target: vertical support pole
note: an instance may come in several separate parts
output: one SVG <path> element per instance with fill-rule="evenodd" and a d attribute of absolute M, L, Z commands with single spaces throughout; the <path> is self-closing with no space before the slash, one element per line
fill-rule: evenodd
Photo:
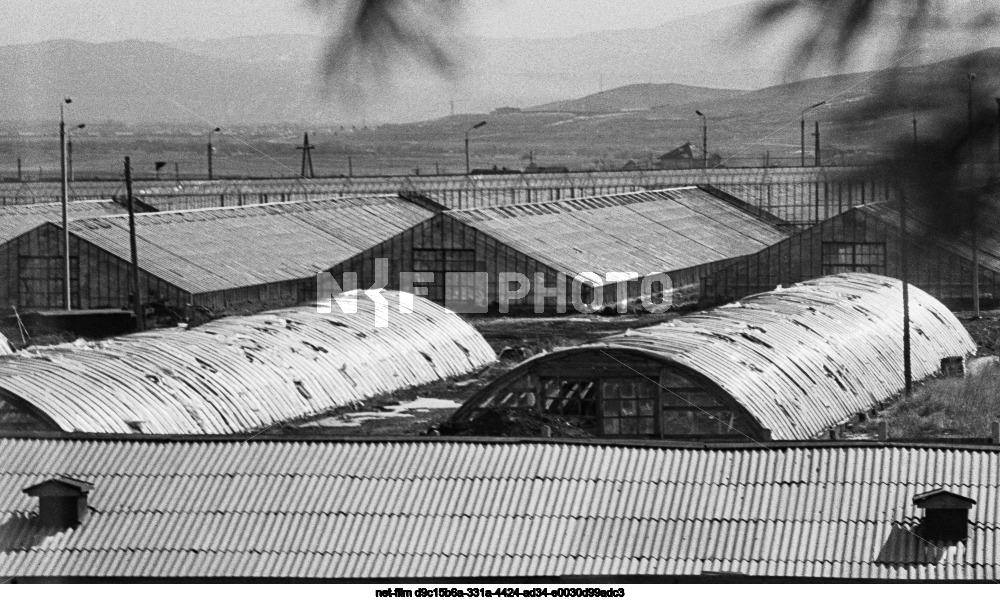
<path fill-rule="evenodd" d="M 69 181 L 74 181 L 73 170 L 73 154 L 72 137 L 68 135 L 67 140 L 67 177 Z"/>
<path fill-rule="evenodd" d="M 209 136 L 209 141 L 207 144 L 207 157 L 208 179 L 213 181 L 213 148 L 211 140 L 211 133 Z"/>
<path fill-rule="evenodd" d="M 707 138 L 707 118 L 703 117 L 703 169 L 708 169 L 708 161 Z"/>
<path fill-rule="evenodd" d="M 66 144 L 66 134 L 64 116 L 64 104 L 60 104 L 60 148 L 61 170 L 61 199 L 63 240 L 64 274 L 64 293 L 65 307 L 68 311 L 72 309 L 70 243 L 68 216 L 68 190 Z M 68 98 L 63 102 L 69 102 Z"/>
<path fill-rule="evenodd" d="M 815 120 L 815 134 L 814 132 L 815 140 L 815 167 L 821 167 L 820 142 L 820 137 L 819 122 Z"/>
<path fill-rule="evenodd" d="M 129 218 L 129 229 L 131 260 L 130 269 L 130 276 L 132 304 L 136 322 L 136 331 L 143 331 L 145 327 L 144 312 L 139 281 L 139 272 L 134 207 L 131 172 L 130 157 L 126 156 L 124 161 L 128 212 Z"/>
<path fill-rule="evenodd" d="M 804 167 L 806 166 L 805 151 L 805 126 L 804 115 L 800 122 L 800 148 L 801 166 Z"/>
<path fill-rule="evenodd" d="M 353 172 L 352 157 L 348 155 L 348 175 L 349 177 L 353 177 Z"/>
<path fill-rule="evenodd" d="M 469 137 L 468 132 L 466 132 L 464 141 L 465 159 L 466 173 L 468 176 L 471 172 L 470 166 L 469 149 Z"/>
<path fill-rule="evenodd" d="M 903 318 L 903 361 L 905 393 L 908 398 L 912 392 L 911 347 L 909 307 L 908 254 L 907 217 L 906 213 L 907 205 L 904 190 L 899 186 L 898 191 L 899 198 L 900 232 L 899 242 L 900 246 L 900 266 L 902 286 Z"/>
<path fill-rule="evenodd" d="M 18 156 L 17 161 L 17 177 L 19 182 L 23 182 L 22 165 L 22 158 Z"/>

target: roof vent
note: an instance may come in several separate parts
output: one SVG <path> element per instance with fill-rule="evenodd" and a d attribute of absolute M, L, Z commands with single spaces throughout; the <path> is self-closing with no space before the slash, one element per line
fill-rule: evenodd
<path fill-rule="evenodd" d="M 24 493 L 39 498 L 39 518 L 41 525 L 62 529 L 74 527 L 80 524 L 88 513 L 87 497 L 89 492 L 93 489 L 93 484 L 85 481 L 65 476 L 59 476 L 23 489 Z"/>
<path fill-rule="evenodd" d="M 913 504 L 925 510 L 922 533 L 923 537 L 929 540 L 952 541 L 960 541 L 968 538 L 968 523 L 969 509 L 976 504 L 976 500 L 942 489 L 937 489 L 918 494 L 913 497 Z"/>

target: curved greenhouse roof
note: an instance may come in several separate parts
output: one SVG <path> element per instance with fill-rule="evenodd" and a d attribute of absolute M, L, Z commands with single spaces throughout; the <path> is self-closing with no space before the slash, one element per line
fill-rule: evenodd
<path fill-rule="evenodd" d="M 597 429 L 599 435 L 706 437 L 717 436 L 784 439 L 801 439 L 815 436 L 859 412 L 865 412 L 904 389 L 902 287 L 898 280 L 872 274 L 848 273 L 820 278 L 787 288 L 748 297 L 737 303 L 608 338 L 591 344 L 534 357 L 481 390 L 454 415 L 455 422 L 473 419 L 481 409 L 492 406 L 533 407 L 583 420 Z M 969 355 L 977 347 L 962 325 L 939 301 L 910 285 L 910 307 L 913 379 L 918 380 L 938 372 L 943 357 Z"/>
<path fill-rule="evenodd" d="M 19 353 L 0 359 L 0 411 L 28 413 L 45 427 L 68 431 L 102 433 L 225 434 L 255 431 L 284 421 L 317 414 L 379 395 L 471 372 L 497 359 L 482 336 L 457 315 L 432 302 L 415 296 L 410 314 L 395 310 L 404 292 L 382 292 L 390 306 L 388 327 L 380 326 L 372 299 L 358 293 L 356 313 L 318 313 L 314 307 L 289 308 L 249 316 L 223 318 L 190 330 L 152 331 L 79 346 L 66 345 Z"/>

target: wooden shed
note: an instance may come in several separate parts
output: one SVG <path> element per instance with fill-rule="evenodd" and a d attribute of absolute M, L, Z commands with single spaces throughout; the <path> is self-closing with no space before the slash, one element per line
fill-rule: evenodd
<path fill-rule="evenodd" d="M 703 279 L 701 301 L 706 307 L 825 275 L 846 272 L 864 272 L 901 278 L 901 259 L 904 252 L 908 261 L 908 275 L 910 283 L 952 307 L 969 306 L 972 298 L 972 248 L 961 240 L 951 240 L 933 234 L 926 221 L 914 216 L 907 217 L 908 240 L 904 249 L 901 245 L 899 212 L 889 203 L 878 203 L 853 208 L 759 251 L 734 261 Z M 983 300 L 1000 299 L 1000 232 L 984 234 L 980 240 L 980 295 Z"/>
<path fill-rule="evenodd" d="M 560 301 L 569 312 L 576 306 L 609 307 L 644 298 L 661 305 L 678 306 L 696 303 L 701 279 L 733 259 L 774 244 L 788 235 L 779 225 L 751 213 L 740 203 L 719 197 L 697 187 L 678 188 L 510 206 L 447 211 L 438 214 L 334 266 L 330 272 L 339 287 L 355 287 L 344 275 L 356 274 L 358 287 L 366 288 L 379 281 L 388 288 L 415 291 L 461 312 L 560 312 Z M 649 273 L 669 276 L 652 281 L 642 281 Z M 421 274 L 417 279 L 403 274 Z M 660 300 L 669 294 L 669 303 Z"/>

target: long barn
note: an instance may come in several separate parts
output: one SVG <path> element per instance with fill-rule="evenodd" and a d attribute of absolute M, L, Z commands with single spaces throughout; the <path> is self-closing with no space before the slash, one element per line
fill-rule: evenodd
<path fill-rule="evenodd" d="M 780 290 L 747 297 L 734 304 L 603 339 L 597 343 L 567 348 L 533 357 L 477 392 L 451 417 L 454 422 L 470 421 L 489 408 L 523 408 L 559 416 L 603 437 L 783 440 L 811 438 L 859 413 L 868 412 L 903 389 L 903 314 L 901 282 L 881 276 L 854 273 L 829 276 Z M 942 358 L 974 354 L 977 346 L 955 316 L 931 296 L 910 286 L 910 302 L 912 375 L 917 380 L 938 373 Z"/>
<path fill-rule="evenodd" d="M 381 395 L 476 371 L 496 360 L 495 354 L 480 334 L 456 315 L 425 299 L 411 298 L 412 312 L 391 311 L 387 328 L 380 323 L 374 300 L 359 294 L 355 313 L 319 314 L 314 307 L 297 307 L 247 316 L 223 318 L 189 330 L 158 330 L 79 345 L 38 348 L 0 358 L 0 430 L 173 434 L 229 434 L 255 432 L 283 422 L 347 406 Z M 403 293 L 385 293 L 392 307 L 400 304 Z"/>
<path fill-rule="evenodd" d="M 376 282 L 380 263 L 385 267 L 387 288 L 413 291 L 423 288 L 428 298 L 460 311 L 559 312 L 560 301 L 570 311 L 577 304 L 600 308 L 619 306 L 645 298 L 652 303 L 676 307 L 696 302 L 701 278 L 736 258 L 765 248 L 787 237 L 787 231 L 774 220 L 748 212 L 743 204 L 718 197 L 695 186 L 511 206 L 444 211 L 333 266 L 329 271 L 336 282 L 353 273 L 362 289 Z M 642 278 L 650 274 L 665 275 L 657 283 L 644 290 Z M 405 281 L 402 274 L 421 273 L 420 281 Z"/>
<path fill-rule="evenodd" d="M 214 311 L 228 309 L 250 311 L 314 301 L 316 274 L 370 246 L 391 237 L 435 215 L 434 209 L 393 195 L 138 214 L 136 221 L 141 290 L 147 303 L 166 306 L 182 313 L 188 305 Z M 129 305 L 130 249 L 127 216 L 109 216 L 73 221 L 70 233 L 71 287 L 74 309 L 118 308 Z M 64 268 L 61 250 L 62 228 L 52 220 L 0 244 L 0 266 L 6 267 L 0 281 L 0 306 L 24 309 L 63 309 Z"/>
<path fill-rule="evenodd" d="M 901 278 L 903 273 L 903 256 L 907 257 L 909 282 L 950 306 L 969 307 L 973 295 L 973 249 L 964 239 L 945 237 L 935 232 L 928 220 L 912 214 L 907 217 L 907 240 L 902 241 L 899 211 L 889 203 L 878 203 L 854 208 L 786 238 L 773 245 L 733 261 L 702 279 L 701 303 L 710 306 L 824 275 L 846 272 L 865 272 Z M 1000 297 L 1000 232 L 983 223 L 979 241 L 979 289 L 981 300 L 995 303 Z"/>

